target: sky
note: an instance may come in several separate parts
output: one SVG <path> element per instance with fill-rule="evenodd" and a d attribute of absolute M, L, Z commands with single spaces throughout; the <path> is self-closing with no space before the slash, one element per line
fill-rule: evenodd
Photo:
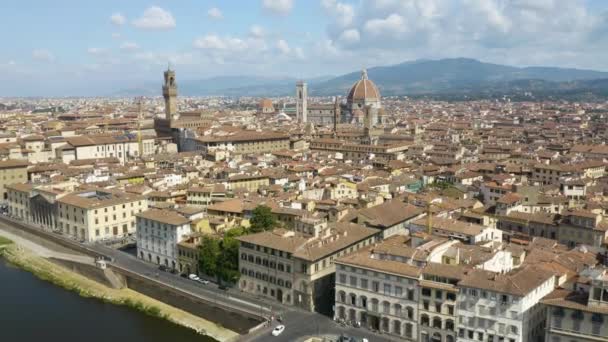
<path fill-rule="evenodd" d="M 157 0 L 153 2 L 144 0 L 2 0 L 2 21 L 0 59 L 0 96 L 37 96 L 104 95 L 153 81 L 161 82 L 162 72 L 170 62 L 179 79 L 200 79 L 225 75 L 248 75 L 303 78 L 342 74 L 373 66 L 394 64 L 412 60 L 462 57 L 473 58 L 488 62 L 518 66 L 559 66 L 608 71 L 608 0 L 215 0 Z"/>

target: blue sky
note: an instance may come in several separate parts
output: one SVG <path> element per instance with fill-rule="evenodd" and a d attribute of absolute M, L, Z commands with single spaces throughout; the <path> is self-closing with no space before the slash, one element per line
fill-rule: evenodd
<path fill-rule="evenodd" d="M 75 0 L 2 0 L 2 28 L 0 34 L 4 47 L 0 52 L 0 96 L 47 95 L 103 95 L 158 79 L 169 61 L 173 63 L 180 79 L 197 79 L 223 75 L 249 75 L 307 77 L 342 74 L 367 66 L 384 65 L 422 58 L 468 57 L 490 62 L 522 66 L 544 65 L 608 70 L 607 49 L 608 1 L 596 0 L 291 0 L 243 0 L 239 1 L 171 0 L 144 1 L 136 0 L 79 1 Z"/>

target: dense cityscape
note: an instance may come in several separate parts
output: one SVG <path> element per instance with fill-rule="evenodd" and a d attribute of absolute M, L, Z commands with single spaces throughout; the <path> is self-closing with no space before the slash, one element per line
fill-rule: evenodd
<path fill-rule="evenodd" d="M 403 63 L 401 71 L 443 64 L 452 68 L 432 84 L 450 83 L 450 89 L 415 92 L 375 66 L 337 79 L 349 86 L 330 89 L 338 81 L 297 79 L 264 86 L 227 87 L 224 95 L 192 95 L 182 96 L 180 85 L 185 76 L 178 62 L 149 71 L 159 84 L 152 93 L 90 97 L 0 96 L 0 271 L 10 298 L 30 297 L 33 313 L 45 306 L 35 294 L 19 286 L 24 276 L 3 264 L 12 265 L 103 307 L 71 310 L 69 321 L 78 319 L 77 310 L 90 310 L 105 334 L 91 338 L 142 341 L 268 341 L 577 342 L 608 341 L 608 103 L 604 97 L 602 73 L 575 69 L 524 69 L 530 75 L 555 75 L 542 82 L 533 77 L 500 83 L 469 82 L 460 89 L 449 74 L 482 63 L 466 59 Z M 9 325 L 26 323 L 19 318 L 1 326 L 11 340 L 33 341 L 39 338 Z M 293 1 L 262 1 L 271 12 L 291 11 Z M 114 331 L 106 324 L 122 314 L 128 323 Z M 322 0 L 322 6 L 348 13 L 344 3 Z M 31 324 L 56 324 L 51 314 L 44 314 Z M 282 49 L 304 61 L 302 52 L 285 44 Z M 221 10 L 212 7 L 207 18 L 224 19 Z M 117 26 L 125 25 L 126 19 L 115 13 L 110 20 Z M 66 298 L 66 311 L 83 304 Z M 129 313 L 110 313 L 115 306 L 128 307 Z M 66 342 L 84 338 L 63 332 Z M 284 82 L 289 82 L 289 94 L 283 94 Z M 523 69 L 511 68 L 508 73 L 524 73 Z M 9 322 L 9 308 L 0 321 Z M 131 24 L 146 28 L 147 20 Z M 142 328 L 127 333 L 127 326 Z"/>

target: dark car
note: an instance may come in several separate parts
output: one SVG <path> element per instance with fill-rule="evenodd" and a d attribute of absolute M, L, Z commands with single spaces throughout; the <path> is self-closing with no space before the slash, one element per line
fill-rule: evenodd
<path fill-rule="evenodd" d="M 229 289 L 228 286 L 224 285 L 225 284 L 221 284 L 217 286 L 219 287 L 218 288 L 221 290 L 227 291 Z"/>
<path fill-rule="evenodd" d="M 161 265 L 157 268 L 161 271 L 164 271 L 165 272 L 169 270 L 165 265 Z"/>

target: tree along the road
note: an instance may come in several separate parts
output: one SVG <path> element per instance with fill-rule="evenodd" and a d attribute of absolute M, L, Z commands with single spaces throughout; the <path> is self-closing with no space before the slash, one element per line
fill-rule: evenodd
<path fill-rule="evenodd" d="M 224 236 L 220 244 L 221 249 L 218 268 L 218 276 L 223 280 L 232 283 L 236 283 L 240 276 L 238 265 L 239 259 L 239 242 L 236 237 L 247 234 L 247 229 L 240 227 L 229 230 Z"/>
<path fill-rule="evenodd" d="M 201 271 L 207 275 L 215 277 L 220 280 L 232 283 L 237 282 L 240 275 L 238 267 L 238 253 L 239 243 L 236 237 L 247 234 L 249 230 L 239 227 L 227 231 L 222 239 L 208 236 L 204 237 L 199 250 L 199 266 Z"/>
<path fill-rule="evenodd" d="M 220 245 L 218 239 L 210 236 L 204 236 L 202 240 L 201 244 L 199 248 L 199 265 L 200 271 L 209 276 L 215 277 L 217 274 L 218 262 L 220 254 Z"/>
<path fill-rule="evenodd" d="M 271 208 L 267 206 L 259 205 L 253 210 L 251 219 L 250 220 L 251 227 L 249 229 L 251 233 L 256 233 L 266 231 L 274 228 L 277 224 L 276 218 L 272 212 Z"/>

